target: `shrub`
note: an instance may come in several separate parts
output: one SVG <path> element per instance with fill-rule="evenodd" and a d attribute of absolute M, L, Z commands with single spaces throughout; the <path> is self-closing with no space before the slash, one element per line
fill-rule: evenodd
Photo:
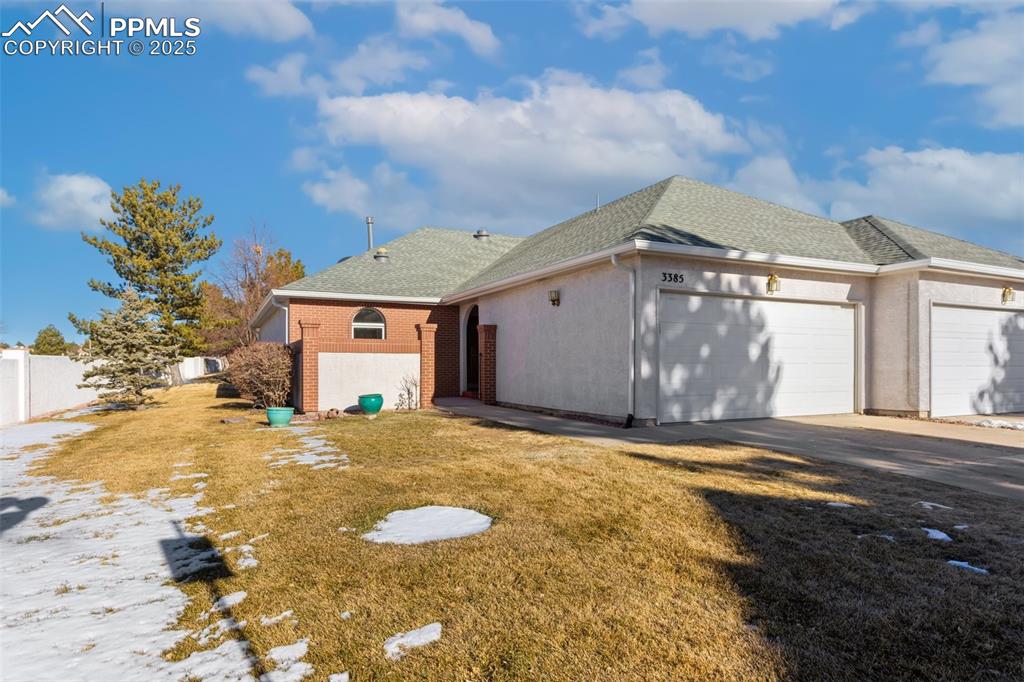
<path fill-rule="evenodd" d="M 279 344 L 261 342 L 238 348 L 229 355 L 228 362 L 227 378 L 239 391 L 242 397 L 252 401 L 255 407 L 275 407 L 284 406 L 289 399 L 292 377 L 292 355 L 289 347 Z"/>

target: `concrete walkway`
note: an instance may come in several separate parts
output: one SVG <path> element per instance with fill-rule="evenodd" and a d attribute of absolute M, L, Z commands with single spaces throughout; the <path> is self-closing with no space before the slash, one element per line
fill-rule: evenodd
<path fill-rule="evenodd" d="M 702 440 L 726 441 L 906 475 L 1024 501 L 1024 434 L 1016 430 L 987 428 L 961 424 L 857 415 L 836 415 L 800 418 L 748 420 L 683 424 L 626 429 L 496 406 L 487 406 L 473 400 L 456 398 L 438 400 L 439 409 L 461 416 L 475 417 L 512 426 L 579 439 L 606 447 L 626 448 L 634 444 L 676 444 Z"/>

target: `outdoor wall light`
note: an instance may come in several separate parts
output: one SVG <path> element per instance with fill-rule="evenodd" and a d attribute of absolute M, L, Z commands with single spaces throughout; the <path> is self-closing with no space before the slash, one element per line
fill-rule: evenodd
<path fill-rule="evenodd" d="M 548 294 L 548 298 L 552 306 L 560 306 L 560 290 L 549 290 Z"/>
<path fill-rule="evenodd" d="M 1009 304 L 1015 300 L 1015 290 L 1008 286 L 1002 289 L 1001 298 L 1002 305 Z"/>
<path fill-rule="evenodd" d="M 772 273 L 768 276 L 766 288 L 768 294 L 773 294 L 779 292 L 781 288 L 781 283 L 779 277 L 774 273 Z"/>

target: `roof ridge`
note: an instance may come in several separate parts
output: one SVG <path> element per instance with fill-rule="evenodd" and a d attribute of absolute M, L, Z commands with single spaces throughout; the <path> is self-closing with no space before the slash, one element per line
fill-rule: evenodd
<path fill-rule="evenodd" d="M 739 191 L 722 185 L 718 185 L 694 178 L 678 174 L 676 174 L 667 179 L 672 180 L 677 179 L 697 184 L 717 190 L 727 192 L 746 199 L 752 199 L 775 207 L 793 213 L 832 223 L 836 225 L 843 224 L 830 218 L 787 206 L 773 201 Z"/>
<path fill-rule="evenodd" d="M 644 192 L 652 190 L 660 185 L 664 185 L 658 192 L 657 197 L 653 199 L 651 205 L 637 224 L 638 228 L 651 213 L 664 194 L 673 179 L 679 176 L 670 176 L 668 177 L 617 198 L 607 203 L 599 205 L 585 212 L 571 217 L 547 228 L 532 236 L 534 237 L 559 227 L 567 223 L 582 219 L 586 216 L 600 212 Z"/>
<path fill-rule="evenodd" d="M 880 224 L 880 218 L 870 214 L 854 220 L 862 220 L 899 248 L 902 251 L 912 260 L 917 260 L 925 258 L 924 254 L 894 234 L 882 224 Z M 849 230 L 845 222 L 842 224 Z"/>
<path fill-rule="evenodd" d="M 471 228 L 460 228 L 446 227 L 434 225 L 421 225 L 413 230 L 402 234 L 394 239 L 399 239 L 404 236 L 412 233 L 426 230 L 450 232 L 455 232 L 468 235 L 472 235 L 478 230 Z M 479 229 L 485 229 L 491 237 L 496 237 L 518 239 L 524 239 L 528 237 L 503 233 L 493 232 L 486 228 L 476 228 Z"/>
<path fill-rule="evenodd" d="M 1009 252 L 996 249 L 940 232 L 917 226 L 897 220 L 880 216 L 871 215 L 865 217 L 877 220 L 892 222 L 907 228 L 936 235 L 948 239 L 950 239 L 969 246 L 973 248 L 979 248 L 1004 255 L 1015 259 L 1024 262 L 1024 258 L 1018 255 Z M 923 258 L 927 257 L 922 254 L 918 257 Z"/>

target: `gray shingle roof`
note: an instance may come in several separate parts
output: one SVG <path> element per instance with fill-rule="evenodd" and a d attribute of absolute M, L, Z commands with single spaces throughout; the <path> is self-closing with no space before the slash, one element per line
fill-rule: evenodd
<path fill-rule="evenodd" d="M 466 290 L 635 239 L 643 239 L 669 243 L 828 259 L 868 264 L 873 263 L 841 224 L 681 176 L 674 176 L 540 232 L 517 246 L 463 285 L 460 290 Z"/>
<path fill-rule="evenodd" d="M 938 233 L 877 216 L 868 216 L 843 223 L 865 251 L 879 259 L 878 265 L 925 258 L 940 258 L 994 266 L 1024 269 L 1024 258 Z M 895 258 L 898 250 L 906 254 L 905 258 Z M 874 235 L 866 226 L 874 228 Z M 893 246 L 884 246 L 887 242 Z"/>
<path fill-rule="evenodd" d="M 544 230 L 528 238 L 493 235 L 488 241 L 474 239 L 471 232 L 425 227 L 386 244 L 390 256 L 389 263 L 378 263 L 368 251 L 282 288 L 289 290 L 434 298 L 468 290 L 637 239 L 667 243 L 821 259 L 873 265 L 884 265 L 931 257 L 1024 269 L 1023 258 L 873 215 L 839 223 L 691 179 L 674 176 Z"/>
<path fill-rule="evenodd" d="M 370 251 L 353 256 L 323 270 L 282 287 L 285 291 L 307 291 L 369 295 L 438 298 L 458 288 L 461 283 L 478 272 L 520 242 L 523 238 L 492 234 L 487 240 L 475 239 L 472 232 L 438 228 L 421 228 L 385 244 L 389 257 L 386 262 L 377 262 Z"/>

